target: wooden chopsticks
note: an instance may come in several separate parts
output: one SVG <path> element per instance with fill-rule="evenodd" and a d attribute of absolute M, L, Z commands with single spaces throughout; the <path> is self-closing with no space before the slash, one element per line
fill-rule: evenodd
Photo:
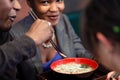
<path fill-rule="evenodd" d="M 38 19 L 38 17 L 32 9 L 31 8 L 29 14 L 31 15 L 34 20 Z"/>

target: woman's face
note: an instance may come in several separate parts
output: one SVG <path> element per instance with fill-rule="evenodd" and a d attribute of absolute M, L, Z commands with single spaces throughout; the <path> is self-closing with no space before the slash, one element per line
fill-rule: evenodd
<path fill-rule="evenodd" d="M 32 0 L 34 1 L 34 5 L 33 3 L 30 5 L 34 6 L 32 7 L 34 11 L 35 11 L 39 18 L 46 20 L 52 23 L 53 27 L 54 26 L 57 24 L 58 24 L 60 17 L 61 14 L 64 9 L 64 0 Z"/>
<path fill-rule="evenodd" d="M 16 0 L 0 0 L 0 30 L 5 31 L 9 30 L 11 26 L 11 25 L 14 20 L 16 16 L 16 10 L 22 9 L 21 8 L 21 7 L 18 1 Z"/>

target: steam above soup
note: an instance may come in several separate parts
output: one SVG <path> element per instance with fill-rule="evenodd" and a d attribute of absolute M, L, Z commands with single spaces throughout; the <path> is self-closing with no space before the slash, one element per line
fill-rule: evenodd
<path fill-rule="evenodd" d="M 54 68 L 54 70 L 60 73 L 71 74 L 77 74 L 89 72 L 93 70 L 93 68 L 89 66 L 84 64 L 79 64 L 74 62 L 70 62 L 72 63 L 69 63 L 58 65 Z"/>

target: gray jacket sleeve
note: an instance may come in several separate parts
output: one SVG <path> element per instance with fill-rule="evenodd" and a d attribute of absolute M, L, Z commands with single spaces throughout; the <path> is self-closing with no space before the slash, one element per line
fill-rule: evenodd
<path fill-rule="evenodd" d="M 88 52 L 84 47 L 80 38 L 79 36 L 78 38 L 78 36 L 75 32 L 67 17 L 64 15 L 64 21 L 66 22 L 66 26 L 68 26 L 66 30 L 68 31 L 66 31 L 68 34 L 70 39 L 72 40 L 73 44 L 71 43 L 69 43 L 73 45 L 72 49 L 73 47 L 74 49 L 74 53 L 75 53 L 77 57 L 84 57 L 89 58 L 93 58 L 93 56 L 90 52 L 89 54 L 89 50 Z"/>
<path fill-rule="evenodd" d="M 35 42 L 34 44 L 33 40 L 28 37 L 24 35 L 25 36 L 21 36 L 21 37 L 14 40 L 6 43 L 0 46 L 0 75 L 4 73 L 4 71 L 6 71 L 10 69 L 14 69 L 18 63 L 19 63 L 24 60 L 29 58 L 35 55 L 36 51 Z"/>

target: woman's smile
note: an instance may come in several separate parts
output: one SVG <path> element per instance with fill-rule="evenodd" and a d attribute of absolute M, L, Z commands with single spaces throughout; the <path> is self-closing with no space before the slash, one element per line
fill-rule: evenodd
<path fill-rule="evenodd" d="M 59 19 L 59 15 L 52 15 L 48 16 L 49 19 L 55 21 Z"/>

